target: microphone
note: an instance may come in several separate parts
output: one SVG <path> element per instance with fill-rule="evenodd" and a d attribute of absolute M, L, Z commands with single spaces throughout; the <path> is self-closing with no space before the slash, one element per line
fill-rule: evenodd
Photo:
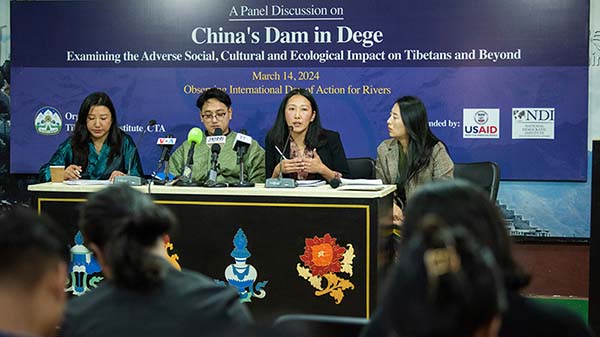
<path fill-rule="evenodd" d="M 240 179 L 238 183 L 232 184 L 229 186 L 236 187 L 253 187 L 256 185 L 252 182 L 245 181 L 244 168 L 244 164 L 243 157 L 250 146 L 252 142 L 252 137 L 248 136 L 246 130 L 242 129 L 236 136 L 234 141 L 233 150 L 237 152 L 237 162 L 240 168 Z"/>
<path fill-rule="evenodd" d="M 158 162 L 159 166 L 163 164 L 164 162 L 169 160 L 170 156 L 170 153 L 172 149 L 176 143 L 176 138 L 174 138 L 172 134 L 168 134 L 166 138 L 158 138 L 157 143 L 162 149 L 161 155 Z"/>
<path fill-rule="evenodd" d="M 157 168 L 154 172 L 154 178 L 156 173 L 160 170 L 160 168 L 164 163 L 164 180 L 157 178 L 154 179 L 154 183 L 159 185 L 163 185 L 169 181 L 169 164 L 170 154 L 172 149 L 176 143 L 176 138 L 173 138 L 173 134 L 169 134 L 166 138 L 158 138 L 157 143 L 162 149 L 161 155 L 159 159 Z"/>
<path fill-rule="evenodd" d="M 280 169 L 278 178 L 270 178 L 266 179 L 265 186 L 267 188 L 295 188 L 296 184 L 295 180 L 291 178 L 283 178 L 282 163 L 284 159 L 284 154 L 290 142 L 291 136 L 291 132 L 293 128 L 292 126 L 288 126 L 288 136 L 285 144 L 283 149 L 280 153 L 280 158 L 279 165 Z M 277 151 L 279 152 L 278 148 L 276 147 Z"/>
<path fill-rule="evenodd" d="M 329 180 L 329 185 L 334 189 L 338 188 L 341 184 L 341 180 L 337 178 L 336 178 Z"/>
<path fill-rule="evenodd" d="M 188 152 L 188 156 L 181 175 L 179 179 L 176 184 L 178 186 L 197 186 L 198 184 L 192 181 L 192 175 L 193 157 L 195 149 L 196 144 L 201 142 L 203 138 L 203 133 L 201 129 L 195 127 L 190 130 L 188 134 L 187 141 L 191 146 Z"/>
<path fill-rule="evenodd" d="M 204 185 L 207 187 L 226 187 L 227 185 L 223 183 L 217 183 L 217 179 L 219 167 L 218 159 L 221 149 L 221 144 L 225 144 L 226 140 L 226 136 L 223 135 L 222 129 L 216 128 L 213 136 L 208 136 L 206 141 L 207 145 L 211 145 L 211 166 L 208 173 L 208 178 Z"/>
<path fill-rule="evenodd" d="M 130 175 L 132 167 L 133 155 L 129 160 L 127 167 L 127 171 L 126 176 L 117 176 L 114 180 L 114 184 L 126 184 L 132 186 L 140 186 L 146 183 L 146 180 L 142 177 L 132 176 Z M 138 138 L 136 143 L 141 145 L 141 141 L 146 132 L 147 132 L 148 128 L 157 124 L 157 120 L 151 119 L 144 128 L 142 132 Z"/>

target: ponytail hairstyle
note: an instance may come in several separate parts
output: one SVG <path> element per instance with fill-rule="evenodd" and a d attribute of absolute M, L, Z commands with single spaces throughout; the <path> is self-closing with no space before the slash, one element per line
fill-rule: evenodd
<path fill-rule="evenodd" d="M 481 245 L 489 248 L 502 272 L 506 288 L 512 291 L 518 291 L 529 284 L 530 277 L 515 260 L 512 253 L 506 224 L 498 208 L 480 188 L 462 179 L 452 179 L 454 180 L 434 181 L 422 186 L 411 198 L 411 202 L 407 205 L 404 211 L 405 218 L 403 224 L 403 239 L 407 241 L 419 232 L 419 225 L 426 215 L 435 215 L 444 220 L 449 227 L 462 227 Z"/>
<path fill-rule="evenodd" d="M 147 291 L 155 288 L 163 282 L 167 266 L 157 256 L 153 255 L 149 250 L 163 234 L 167 233 L 175 224 L 175 217 L 166 207 L 154 204 L 151 198 L 137 191 L 126 185 L 120 184 L 104 189 L 92 195 L 82 208 L 79 222 L 79 226 L 87 243 L 94 243 L 102 252 L 113 273 L 113 281 L 118 286 L 134 290 Z"/>
<path fill-rule="evenodd" d="M 400 336 L 413 336 L 417 337 L 434 336 L 442 337 L 473 336 L 479 329 L 487 326 L 505 310 L 507 304 L 503 280 L 490 249 L 479 245 L 464 228 L 450 227 L 438 216 L 426 216 L 420 223 L 419 232 L 408 241 L 402 250 L 399 264 L 383 304 L 384 331 L 394 331 Z"/>

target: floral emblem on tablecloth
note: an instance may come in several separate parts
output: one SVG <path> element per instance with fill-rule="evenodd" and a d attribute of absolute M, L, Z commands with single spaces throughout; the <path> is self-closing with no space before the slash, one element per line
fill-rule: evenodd
<path fill-rule="evenodd" d="M 170 235 L 165 235 L 164 242 L 164 246 L 165 252 L 168 257 L 169 262 L 173 267 L 179 271 L 181 271 L 182 270 L 180 265 L 178 261 L 179 259 L 179 255 L 174 252 L 169 252 L 175 250 L 174 246 L 170 239 Z"/>
<path fill-rule="evenodd" d="M 305 238 L 304 254 L 299 257 L 304 265 L 297 264 L 298 275 L 306 280 L 316 289 L 315 294 L 317 296 L 328 294 L 333 298 L 336 304 L 340 304 L 344 297 L 344 291 L 350 289 L 354 289 L 354 285 L 349 279 L 353 273 L 352 264 L 355 256 L 352 244 L 346 244 L 345 248 L 336 243 L 337 240 L 328 233 L 321 237 L 315 236 L 312 238 Z"/>

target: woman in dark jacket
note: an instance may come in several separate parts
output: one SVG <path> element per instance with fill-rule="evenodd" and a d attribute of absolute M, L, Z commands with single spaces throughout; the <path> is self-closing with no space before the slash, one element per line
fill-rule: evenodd
<path fill-rule="evenodd" d="M 313 96 L 305 89 L 298 88 L 291 91 L 286 95 L 279 108 L 275 123 L 266 136 L 266 177 L 278 177 L 280 172 L 285 176 L 300 180 L 307 179 L 323 179 L 329 181 L 350 174 L 345 153 L 338 132 L 323 129 L 321 125 L 318 106 Z"/>

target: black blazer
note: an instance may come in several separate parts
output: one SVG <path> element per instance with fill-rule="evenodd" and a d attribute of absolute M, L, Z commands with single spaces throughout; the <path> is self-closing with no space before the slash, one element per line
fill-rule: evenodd
<path fill-rule="evenodd" d="M 344 149 L 338 132 L 322 129 L 316 149 L 321 160 L 329 169 L 341 173 L 343 177 L 348 177 L 349 173 L 349 169 Z M 272 176 L 275 166 L 279 164 L 280 156 L 275 147 L 275 143 L 267 136 L 265 143 L 266 178 L 270 178 Z M 310 174 L 308 179 L 325 179 L 320 175 Z M 290 155 L 289 144 L 283 153 L 288 159 Z"/>

